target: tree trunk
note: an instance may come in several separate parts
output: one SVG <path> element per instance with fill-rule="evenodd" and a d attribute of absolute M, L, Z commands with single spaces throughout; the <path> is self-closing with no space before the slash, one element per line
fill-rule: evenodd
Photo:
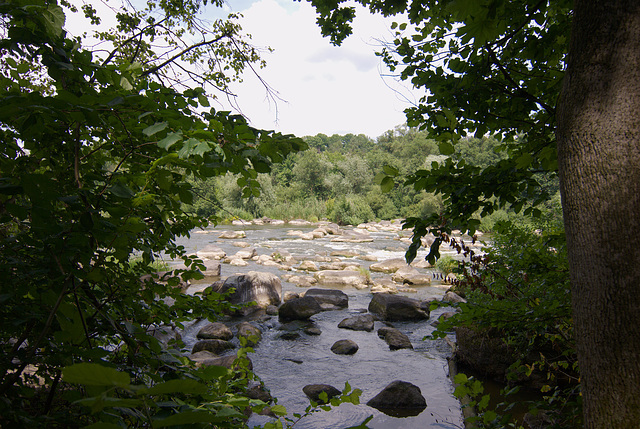
<path fill-rule="evenodd" d="M 572 36 L 563 90 L 558 107 L 558 153 L 562 198 L 571 273 L 573 314 L 584 404 L 585 427 L 597 429 L 638 428 L 640 424 L 640 248 L 636 242 L 640 228 L 640 0 L 575 0 Z"/>

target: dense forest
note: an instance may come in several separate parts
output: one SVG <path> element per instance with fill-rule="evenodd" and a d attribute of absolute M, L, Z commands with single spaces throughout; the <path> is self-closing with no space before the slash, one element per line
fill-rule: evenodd
<path fill-rule="evenodd" d="M 282 163 L 274 166 L 272 172 L 259 174 L 257 179 L 261 186 L 259 195 L 243 194 L 243 176 L 233 175 L 212 178 L 202 181 L 193 181 L 194 203 L 185 209 L 203 217 L 212 217 L 219 221 L 241 218 L 247 220 L 263 217 L 286 220 L 300 218 L 314 221 L 325 219 L 342 224 L 357 224 L 376 220 L 415 217 L 425 218 L 442 210 L 444 196 L 397 183 L 386 193 L 381 189 L 379 175 L 386 166 L 396 169 L 401 177 L 420 169 L 430 169 L 433 163 L 440 163 L 450 156 L 441 155 L 437 143 L 428 137 L 427 132 L 401 125 L 374 139 L 361 134 L 307 136 L 303 138 L 310 148 L 305 151 L 288 155 Z M 455 152 L 451 157 L 462 160 L 469 165 L 485 168 L 507 157 L 509 147 L 495 138 L 488 136 L 481 138 L 466 137 L 455 145 Z M 555 216 L 560 217 L 560 204 L 557 175 L 549 173 L 537 175 L 537 179 L 552 197 L 546 206 L 555 211 Z M 507 205 L 490 216 L 483 217 L 480 229 L 491 230 L 497 220 L 506 219 L 513 210 Z"/>

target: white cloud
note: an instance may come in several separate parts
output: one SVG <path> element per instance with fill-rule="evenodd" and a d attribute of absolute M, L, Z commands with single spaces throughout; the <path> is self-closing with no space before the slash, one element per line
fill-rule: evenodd
<path fill-rule="evenodd" d="M 259 46 L 270 46 L 275 52 L 263 54 L 268 64 L 266 69 L 260 70 L 260 75 L 286 102 L 279 101 L 277 106 L 266 97 L 266 92 L 257 79 L 247 75 L 243 83 L 234 88 L 242 111 L 256 127 L 300 135 L 362 133 L 374 138 L 405 121 L 403 110 L 409 106 L 408 102 L 398 95 L 389 85 L 402 92 L 405 97 L 411 97 L 410 91 L 390 78 L 383 79 L 379 74 L 388 72 L 375 53 L 378 46 L 374 39 L 384 38 L 388 33 L 391 20 L 369 14 L 362 7 L 358 11 L 353 34 L 339 47 L 332 46 L 327 38 L 321 37 L 314 9 L 306 2 L 260 0 L 241 12 L 244 16 L 241 22 L 245 31 L 253 36 L 253 42 Z"/>

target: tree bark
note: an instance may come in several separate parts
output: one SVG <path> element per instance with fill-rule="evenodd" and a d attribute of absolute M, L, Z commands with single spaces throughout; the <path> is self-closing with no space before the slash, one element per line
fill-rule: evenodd
<path fill-rule="evenodd" d="M 572 285 L 572 300 L 577 348 L 584 405 L 585 428 L 638 428 L 640 424 L 640 248 L 636 242 L 640 226 L 640 0 L 575 0 L 572 34 L 567 69 L 559 102 L 557 138 L 560 179 Z"/>

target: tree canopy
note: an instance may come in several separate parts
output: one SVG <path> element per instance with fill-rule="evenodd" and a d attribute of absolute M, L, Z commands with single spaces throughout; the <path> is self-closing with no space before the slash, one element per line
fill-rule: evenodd
<path fill-rule="evenodd" d="M 429 170 L 417 169 L 404 178 L 404 184 L 442 195 L 447 203 L 441 216 L 408 219 L 407 225 L 416 227 L 418 237 L 430 231 L 446 233 L 458 229 L 474 231 L 479 224 L 472 214 L 488 215 L 505 206 L 531 214 L 539 215 L 537 206 L 551 197 L 540 184 L 540 173 L 546 176 L 557 174 L 555 105 L 560 93 L 571 25 L 571 1 L 548 2 L 535 0 L 518 2 L 498 1 L 362 1 L 358 2 L 373 12 L 388 16 L 404 14 L 394 26 L 394 40 L 385 41 L 379 55 L 396 76 L 426 91 L 416 106 L 406 109 L 408 125 L 427 131 L 427 136 L 437 141 L 442 155 L 455 154 L 454 144 L 467 136 L 482 137 L 490 133 L 504 143 L 499 149 L 504 155 L 498 162 L 479 167 L 469 165 L 460 157 L 451 157 Z M 339 45 L 351 32 L 350 22 L 355 14 L 355 7 L 312 0 L 318 12 L 318 22 L 323 34 Z M 420 243 L 416 240 L 409 256 L 414 255 Z M 436 257 L 439 240 L 435 241 L 432 257 Z"/>
<path fill-rule="evenodd" d="M 412 261 L 422 236 L 432 231 L 437 236 L 428 258 L 438 257 L 438 247 L 453 227 L 473 232 L 477 225 L 473 213 L 485 215 L 504 205 L 531 215 L 540 215 L 538 206 L 549 197 L 539 174 L 559 174 L 571 280 L 572 303 L 586 427 L 637 427 L 640 405 L 630 386 L 639 384 L 640 373 L 637 323 L 629 323 L 640 305 L 636 287 L 640 279 L 637 250 L 618 238 L 637 228 L 638 199 L 640 86 L 638 76 L 640 33 L 640 5 L 634 0 L 517 1 L 495 0 L 466 1 L 422 0 L 356 0 L 371 11 L 387 16 L 404 14 L 394 26 L 396 35 L 379 53 L 391 70 L 426 93 L 416 106 L 406 110 L 409 125 L 427 130 L 439 143 L 441 154 L 452 154 L 457 141 L 469 133 L 479 137 L 491 132 L 503 138 L 506 158 L 483 168 L 467 166 L 462 159 L 450 158 L 428 170 L 418 170 L 404 179 L 405 184 L 444 195 L 445 208 L 440 216 L 407 219 L 406 226 L 414 228 L 414 243 L 406 258 Z M 341 1 L 309 0 L 318 12 L 318 23 L 323 34 L 337 44 L 350 34 L 355 9 Z M 383 187 L 399 174 L 388 168 Z M 618 338 L 615 348 L 606 345 L 613 337 Z"/>
<path fill-rule="evenodd" d="M 142 9 L 116 9 L 116 29 L 98 28 L 99 47 L 89 48 L 86 36 L 70 38 L 64 23 L 83 13 L 96 25 L 101 19 L 90 4 L 79 5 L 65 1 L 14 0 L 0 4 L 0 278 L 0 348 L 0 423 L 7 427 L 32 427 L 49 422 L 70 428 L 98 421 L 124 425 L 133 422 L 168 420 L 180 413 L 196 422 L 231 422 L 243 416 L 225 401 L 236 394 L 226 372 L 197 372 L 176 354 L 180 343 L 162 348 L 152 329 L 175 326 L 195 317 L 214 317 L 224 303 L 219 296 L 194 297 L 181 293 L 179 284 L 197 275 L 202 262 L 186 255 L 174 240 L 208 221 L 183 211 L 183 205 L 194 201 L 189 178 L 204 178 L 237 172 L 246 195 L 257 194 L 257 173 L 270 171 L 272 164 L 307 146 L 300 138 L 250 127 L 244 117 L 209 108 L 210 97 L 230 92 L 230 82 L 261 62 L 233 17 L 206 24 L 199 20 L 201 1 L 147 2 Z M 184 267 L 160 278 L 151 263 L 163 253 L 184 259 Z M 86 402 L 94 412 L 70 411 L 69 405 L 80 398 L 78 389 L 60 387 L 62 382 L 88 385 Z M 181 394 L 184 406 L 161 407 L 148 395 Z M 110 413 L 109 407 L 130 407 L 126 413 Z M 139 389 L 163 384 L 151 393 Z M 175 299 L 170 307 L 164 297 Z M 203 403 L 208 412 L 199 413 Z"/>

